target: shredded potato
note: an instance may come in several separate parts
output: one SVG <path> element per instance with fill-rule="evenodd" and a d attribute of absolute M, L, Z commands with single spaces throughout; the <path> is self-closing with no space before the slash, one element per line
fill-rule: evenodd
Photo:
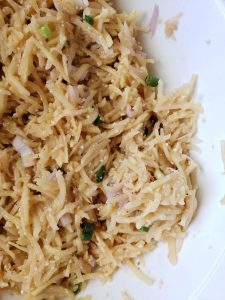
<path fill-rule="evenodd" d="M 192 99 L 196 79 L 194 75 L 190 82 L 168 95 L 164 95 L 160 79 L 157 87 L 148 86 L 145 79 L 148 75 L 147 66 L 154 60 L 148 59 L 137 39 L 138 27 L 135 22 L 136 14 L 117 13 L 108 0 L 64 0 L 23 0 L 19 1 L 1 0 L 0 5 L 0 64 L 2 76 L 0 82 L 0 288 L 7 288 L 23 295 L 24 299 L 61 299 L 64 295 L 73 298 L 78 288 L 84 289 L 86 283 L 91 279 L 99 278 L 105 282 L 124 262 L 128 261 L 132 269 L 148 283 L 152 283 L 151 279 L 133 267 L 131 260 L 154 249 L 159 241 L 167 241 L 170 248 L 170 260 L 176 262 L 176 254 L 197 208 L 196 193 L 197 186 L 192 178 L 196 165 L 189 154 L 200 108 Z"/>

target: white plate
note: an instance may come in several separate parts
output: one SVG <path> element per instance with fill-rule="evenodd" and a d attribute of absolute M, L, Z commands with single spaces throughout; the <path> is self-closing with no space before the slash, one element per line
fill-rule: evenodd
<path fill-rule="evenodd" d="M 141 36 L 146 52 L 156 60 L 155 70 L 165 82 L 167 90 L 171 90 L 189 80 L 193 73 L 199 75 L 197 95 L 204 108 L 204 113 L 200 116 L 198 136 L 202 141 L 200 145 L 203 153 L 194 155 L 202 168 L 199 178 L 200 189 L 199 194 L 199 206 L 198 213 L 188 232 L 184 245 L 179 255 L 179 260 L 176 266 L 171 266 L 167 259 L 167 249 L 165 245 L 159 245 L 154 252 L 145 257 L 145 270 L 150 273 L 155 280 L 155 284 L 151 287 L 147 286 L 136 278 L 127 267 L 122 268 L 114 277 L 112 281 L 104 285 L 99 282 L 91 282 L 84 294 L 93 296 L 92 300 L 117 300 L 122 299 L 121 292 L 126 291 L 136 300 L 225 300 L 224 272 L 225 264 L 224 254 L 225 250 L 225 208 L 219 202 L 225 193 L 224 185 L 223 168 L 220 152 L 220 140 L 225 138 L 225 58 L 225 17 L 224 1 L 202 0 L 160 0 L 156 1 L 144 0 L 117 0 L 119 8 L 128 11 L 135 9 L 143 13 L 141 20 L 145 25 L 148 23 L 154 3 L 158 4 L 160 8 L 160 19 L 165 20 L 181 12 L 183 13 L 176 36 L 176 41 L 164 38 L 164 24 L 159 25 L 155 35 L 152 40 L 148 34 Z M 11 296 L 3 300 L 18 299 Z"/>
<path fill-rule="evenodd" d="M 163 21 L 181 12 L 183 13 L 176 36 L 176 41 L 164 37 L 164 25 L 158 25 L 155 36 L 151 39 L 148 34 L 141 36 L 146 52 L 156 60 L 155 70 L 165 82 L 166 87 L 169 91 L 189 80 L 193 73 L 199 75 L 197 91 L 198 97 L 204 108 L 204 113 L 200 116 L 198 136 L 202 141 L 199 145 L 202 151 L 199 155 L 194 154 L 201 167 L 199 178 L 200 189 L 199 194 L 199 206 L 197 215 L 190 228 L 179 256 L 178 264 L 172 267 L 167 259 L 167 249 L 165 245 L 161 245 L 151 254 L 146 256 L 145 270 L 149 272 L 155 280 L 155 284 L 151 287 L 147 286 L 136 278 L 126 266 L 116 274 L 112 281 L 102 286 L 98 283 L 91 283 L 86 294 L 90 293 L 94 300 L 101 300 L 105 299 L 114 300 L 122 299 L 120 291 L 126 291 L 136 300 L 225 300 L 224 274 L 225 264 L 223 257 L 225 250 L 225 208 L 219 203 L 225 193 L 223 171 L 220 149 L 220 141 L 225 138 L 225 55 L 225 1 L 201 0 L 160 0 L 156 1 L 144 0 L 119 0 L 119 8 L 128 11 L 135 9 L 142 12 L 141 23 L 148 24 L 154 2 L 160 6 L 160 17 Z"/>

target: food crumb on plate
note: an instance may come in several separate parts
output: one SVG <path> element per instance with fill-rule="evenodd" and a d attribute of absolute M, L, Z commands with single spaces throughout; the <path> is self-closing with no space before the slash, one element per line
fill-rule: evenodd
<path fill-rule="evenodd" d="M 145 263 L 144 256 L 140 256 L 142 257 L 137 257 L 135 261 L 136 266 L 140 269 L 140 268 L 145 266 Z"/>
<path fill-rule="evenodd" d="M 149 24 L 149 28 L 151 32 L 152 36 L 154 35 L 157 28 L 159 16 L 159 6 L 155 4 L 153 8 L 151 19 Z"/>
<path fill-rule="evenodd" d="M 122 292 L 122 296 L 123 300 L 134 300 L 126 291 L 124 292 Z"/>
<path fill-rule="evenodd" d="M 175 40 L 176 39 L 175 36 L 174 32 L 178 30 L 179 23 L 180 19 L 183 15 L 183 13 L 181 12 L 179 13 L 175 16 L 172 17 L 165 22 L 165 35 L 167 38 L 171 38 Z"/>

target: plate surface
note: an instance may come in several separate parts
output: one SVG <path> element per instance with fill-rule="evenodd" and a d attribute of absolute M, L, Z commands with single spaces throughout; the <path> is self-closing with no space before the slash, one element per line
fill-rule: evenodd
<path fill-rule="evenodd" d="M 225 90 L 224 86 L 225 76 L 225 61 L 224 57 L 225 49 L 225 1 L 199 0 L 160 0 L 156 1 L 144 0 L 131 0 L 127 1 L 117 0 L 119 9 L 127 11 L 138 10 L 141 14 L 140 22 L 145 25 L 149 23 L 153 5 L 158 3 L 160 10 L 160 17 L 163 21 L 182 12 L 178 30 L 175 34 L 177 40 L 166 39 L 164 33 L 164 23 L 159 25 L 153 38 L 144 33 L 141 37 L 144 47 L 150 57 L 154 57 L 156 73 L 164 80 L 166 90 L 170 91 L 189 80 L 192 74 L 199 74 L 196 99 L 203 104 L 204 111 L 199 119 L 198 136 L 201 141 L 199 145 L 202 152 L 193 155 L 200 164 L 199 181 L 200 186 L 199 195 L 199 206 L 197 215 L 190 228 L 179 256 L 178 264 L 172 267 L 167 259 L 167 249 L 165 245 L 161 245 L 152 253 L 145 257 L 145 270 L 150 273 L 155 280 L 155 284 L 150 288 L 135 278 L 130 270 L 125 267 L 114 276 L 113 280 L 102 287 L 101 284 L 91 283 L 88 289 L 94 300 L 108 299 L 113 300 L 122 299 L 120 291 L 126 291 L 136 300 L 225 300 L 225 294 L 224 277 L 222 273 L 225 267 L 225 259 L 223 259 L 225 248 L 224 230 L 225 224 L 225 208 L 219 203 L 225 192 L 224 179 L 220 148 L 220 141 L 225 138 Z"/>
<path fill-rule="evenodd" d="M 117 300 L 122 299 L 121 292 L 127 291 L 135 300 L 225 300 L 224 274 L 225 264 L 224 254 L 225 248 L 224 230 L 225 226 L 225 208 L 219 203 L 225 192 L 225 188 L 220 150 L 220 141 L 225 138 L 225 90 L 224 86 L 225 78 L 225 61 L 224 57 L 225 49 L 225 1 L 217 0 L 160 0 L 156 1 L 148 0 L 115 0 L 120 10 L 131 11 L 135 9 L 142 13 L 140 22 L 146 26 L 149 22 L 153 5 L 157 3 L 160 8 L 160 18 L 164 21 L 181 12 L 183 13 L 176 36 L 176 41 L 164 38 L 164 23 L 159 25 L 153 38 L 148 34 L 142 34 L 141 39 L 145 49 L 150 57 L 154 57 L 156 73 L 164 80 L 166 90 L 170 91 L 189 80 L 192 74 L 198 74 L 197 100 L 201 102 L 204 108 L 204 112 L 199 119 L 199 125 L 198 136 L 201 140 L 200 147 L 202 151 L 200 154 L 193 154 L 200 165 L 199 180 L 200 187 L 199 194 L 199 206 L 197 215 L 190 228 L 179 256 L 178 264 L 172 267 L 167 259 L 167 249 L 165 245 L 159 245 L 154 252 L 145 257 L 145 265 L 143 269 L 153 277 L 155 281 L 154 285 L 150 287 L 139 281 L 127 267 L 123 267 L 113 278 L 113 280 L 103 285 L 99 282 L 91 282 L 84 294 L 93 296 L 92 300 Z M 18 297 L 4 296 L 4 300 L 18 299 Z"/>

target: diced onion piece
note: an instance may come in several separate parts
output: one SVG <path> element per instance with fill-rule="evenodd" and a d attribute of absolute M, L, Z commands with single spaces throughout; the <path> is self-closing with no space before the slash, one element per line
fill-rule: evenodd
<path fill-rule="evenodd" d="M 81 8 L 87 7 L 89 5 L 89 1 L 87 0 L 75 0 L 76 5 Z"/>
<path fill-rule="evenodd" d="M 53 170 L 50 174 L 48 178 L 51 180 L 55 180 L 56 179 L 56 175 L 57 169 L 53 169 Z"/>
<path fill-rule="evenodd" d="M 82 0 L 84 6 L 88 6 L 89 5 L 89 1 L 87 0 Z"/>
<path fill-rule="evenodd" d="M 107 192 L 105 193 L 107 200 L 108 201 L 109 201 L 113 198 L 118 195 L 118 194 L 117 190 L 116 192 Z"/>
<path fill-rule="evenodd" d="M 159 6 L 155 4 L 153 10 L 151 19 L 149 24 L 149 28 L 151 31 L 152 35 L 154 35 L 157 27 L 159 15 Z"/>
<path fill-rule="evenodd" d="M 28 146 L 25 144 L 21 136 L 16 136 L 12 142 L 12 144 L 15 150 L 21 155 L 24 167 L 30 167 L 34 165 L 34 161 L 32 157 L 29 157 L 34 154 L 33 150 Z"/>
<path fill-rule="evenodd" d="M 136 227 L 139 231 L 143 226 L 147 226 L 145 227 L 149 226 L 146 221 L 145 219 L 141 219 L 137 221 L 136 223 Z"/>
<path fill-rule="evenodd" d="M 21 150 L 25 145 L 22 138 L 20 136 L 16 136 L 13 141 L 12 144 L 14 148 L 17 152 L 20 152 L 20 148 Z"/>
<path fill-rule="evenodd" d="M 89 1 L 87 0 L 53 0 L 55 8 L 59 11 L 61 11 L 70 15 L 73 15 L 77 13 L 77 11 L 81 10 L 88 6 L 89 5 Z"/>
<path fill-rule="evenodd" d="M 67 94 L 70 102 L 74 103 L 74 102 L 76 103 L 79 97 L 79 91 L 77 86 L 68 85 L 67 90 Z"/>
<path fill-rule="evenodd" d="M 145 60 L 147 58 L 147 54 L 144 52 L 140 50 L 136 50 L 136 52 L 135 50 L 136 54 L 144 58 Z"/>
<path fill-rule="evenodd" d="M 126 198 L 124 198 L 116 202 L 116 203 L 119 208 L 121 208 L 129 202 L 129 200 L 127 196 Z"/>
<path fill-rule="evenodd" d="M 90 94 L 88 90 L 84 90 L 83 93 L 83 98 L 85 98 L 85 99 L 89 97 Z"/>
<path fill-rule="evenodd" d="M 95 268 L 97 266 L 97 262 L 95 258 L 91 255 L 89 255 L 88 260 L 89 265 L 90 264 L 92 268 Z"/>
<path fill-rule="evenodd" d="M 132 116 L 132 110 L 130 105 L 128 103 L 125 108 L 125 115 L 127 115 L 130 119 Z"/>
<path fill-rule="evenodd" d="M 111 182 L 109 183 L 108 184 L 108 185 L 105 190 L 105 194 L 107 199 L 107 202 L 109 202 L 115 197 L 122 194 L 123 193 L 122 191 L 122 187 L 124 187 L 120 184 L 116 184 L 115 186 L 115 183 Z"/>
<path fill-rule="evenodd" d="M 136 144 L 140 145 L 139 144 L 143 143 L 143 135 L 142 135 L 139 133 L 134 136 L 134 140 L 136 143 Z"/>
<path fill-rule="evenodd" d="M 62 226 L 65 227 L 70 224 L 72 223 L 72 219 L 70 214 L 68 213 L 67 213 L 63 215 L 60 219 Z"/>

